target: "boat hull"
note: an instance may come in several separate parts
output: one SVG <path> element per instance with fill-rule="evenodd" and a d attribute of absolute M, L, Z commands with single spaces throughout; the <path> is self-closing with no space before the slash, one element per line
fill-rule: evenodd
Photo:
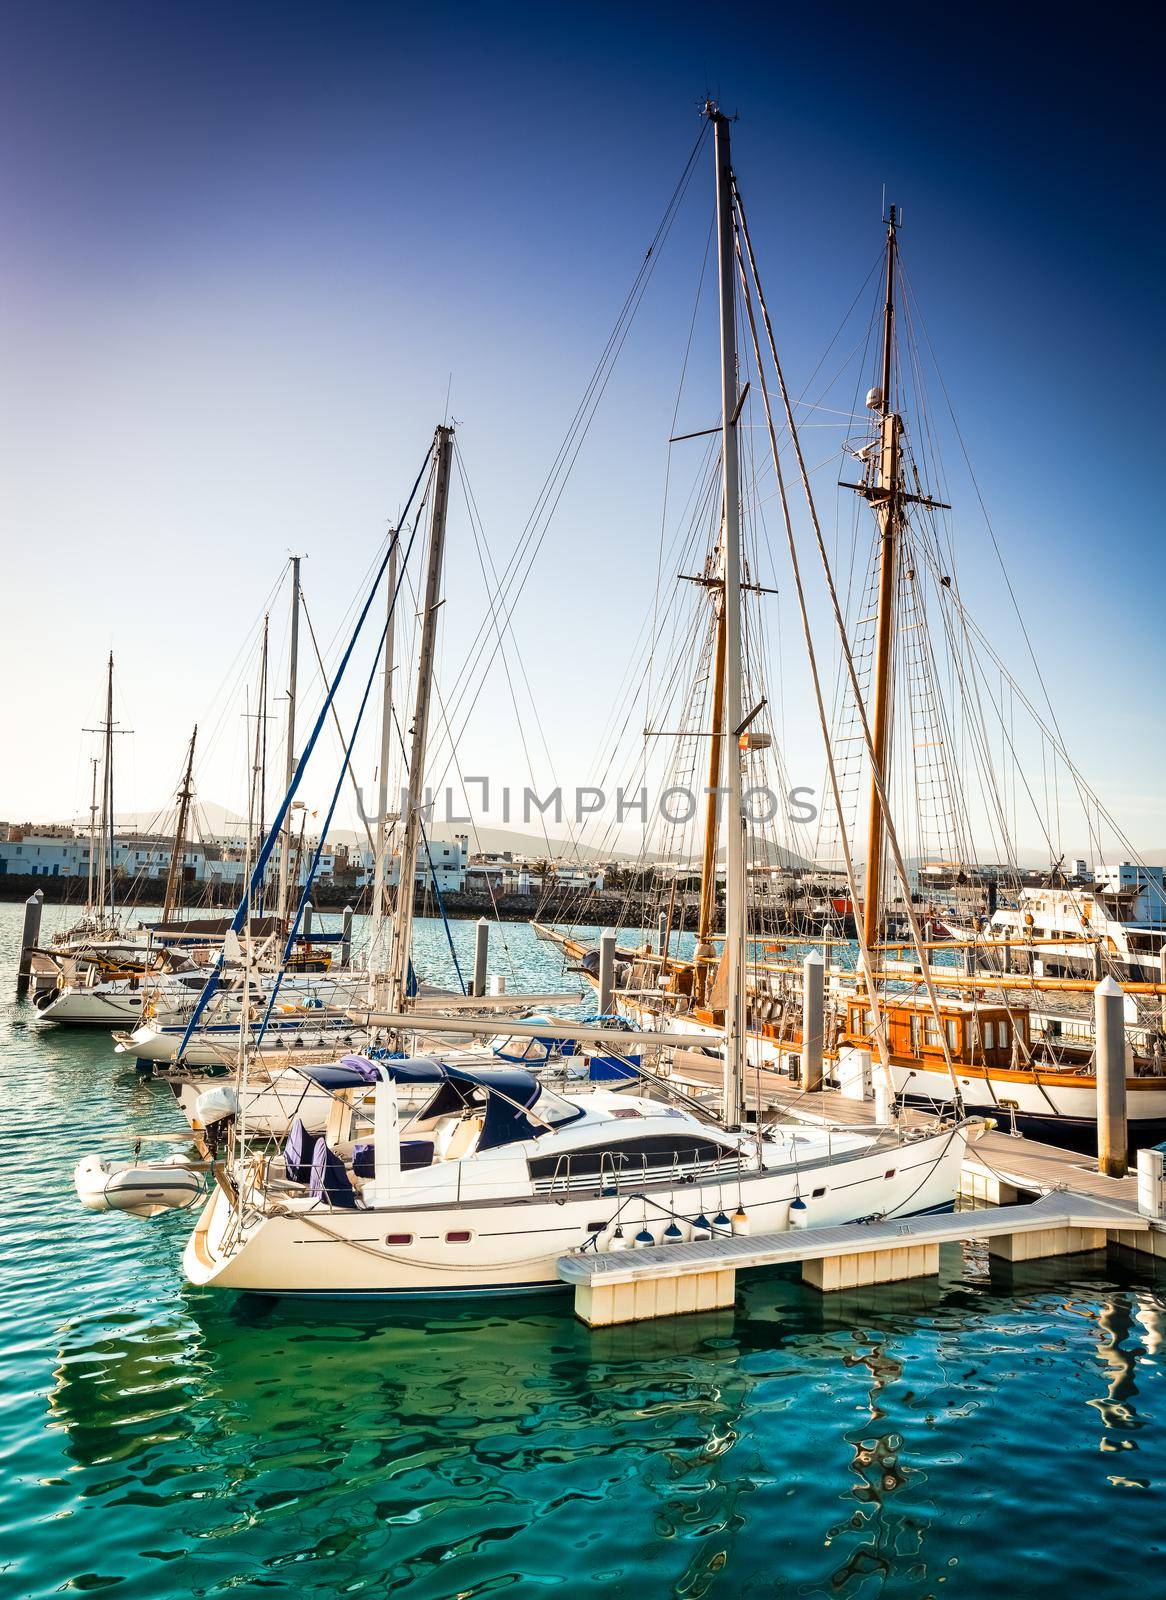
<path fill-rule="evenodd" d="M 809 1226 L 831 1226 L 876 1214 L 902 1216 L 951 1208 L 957 1193 L 970 1125 L 963 1124 L 897 1145 L 869 1147 L 848 1157 L 674 1187 L 650 1186 L 641 1196 L 598 1191 L 555 1198 L 542 1194 L 517 1199 L 336 1211 L 321 1206 L 258 1218 L 239 1235 L 232 1205 L 223 1188 L 216 1189 L 187 1245 L 182 1266 L 191 1283 L 280 1296 L 395 1298 L 556 1288 L 558 1259 L 596 1238 L 600 1249 L 612 1248 L 612 1230 L 618 1220 L 628 1240 L 645 1227 L 659 1243 L 671 1214 L 682 1221 L 682 1237 L 691 1237 L 693 1219 L 745 1208 L 751 1233 L 785 1232 L 794 1198 L 804 1199 Z M 386 1243 L 408 1235 L 409 1245 Z"/>
<path fill-rule="evenodd" d="M 1013 1071 L 974 1075 L 958 1068 L 956 1078 L 966 1114 L 992 1117 L 1003 1131 L 1015 1131 L 1095 1154 L 1097 1135 L 1097 1100 L 1095 1080 L 1082 1074 Z M 1127 1079 L 1127 1125 L 1131 1147 L 1149 1146 L 1166 1138 L 1166 1077 L 1136 1077 Z M 953 1104 L 953 1086 L 947 1072 L 919 1064 L 891 1063 L 895 1095 L 905 1104 L 933 1110 Z M 840 1052 L 840 1067 L 846 1067 L 846 1057 L 857 1054 L 845 1046 Z"/>

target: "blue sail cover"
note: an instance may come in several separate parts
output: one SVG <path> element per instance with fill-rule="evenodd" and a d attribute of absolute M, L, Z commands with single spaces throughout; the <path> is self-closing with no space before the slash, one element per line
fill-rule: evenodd
<path fill-rule="evenodd" d="M 467 1069 L 428 1058 L 393 1059 L 375 1063 L 365 1056 L 347 1055 L 334 1065 L 300 1067 L 304 1076 L 321 1087 L 333 1091 L 372 1085 L 383 1077 L 404 1084 L 432 1084 L 437 1091 L 426 1112 L 431 1115 L 458 1112 L 468 1104 L 476 1090 L 486 1094 L 482 1131 L 476 1148 L 480 1151 L 537 1136 L 544 1128 L 523 1114 L 536 1103 L 541 1091 L 537 1080 L 529 1073 L 513 1066 Z"/>

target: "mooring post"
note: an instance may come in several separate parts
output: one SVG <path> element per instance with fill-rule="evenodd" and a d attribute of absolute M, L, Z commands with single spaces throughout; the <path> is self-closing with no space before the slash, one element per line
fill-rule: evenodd
<path fill-rule="evenodd" d="M 1101 1174 L 1122 1178 L 1127 1172 L 1128 1141 L 1127 1128 L 1124 991 L 1110 975 L 1095 987 L 1095 1045 L 1098 1161 Z"/>
<path fill-rule="evenodd" d="M 1099 939 L 1092 944 L 1092 975 L 1095 983 L 1100 983 L 1104 975 L 1101 943 Z"/>
<path fill-rule="evenodd" d="M 43 905 L 43 891 L 37 890 L 25 903 L 20 956 L 18 969 L 16 993 L 18 1000 L 26 995 L 31 981 L 31 952 L 38 946 Z"/>
<path fill-rule="evenodd" d="M 660 911 L 658 921 L 658 953 L 665 959 L 669 953 L 665 947 L 667 940 L 668 930 L 667 926 L 668 920 L 666 911 Z"/>
<path fill-rule="evenodd" d="M 351 962 L 352 942 L 353 906 L 347 904 L 342 911 L 341 967 L 349 968 Z"/>
<path fill-rule="evenodd" d="M 617 935 L 614 930 L 608 929 L 601 934 L 599 942 L 599 1015 L 607 1015 L 611 1013 L 613 1002 L 615 982 L 615 962 Z"/>
<path fill-rule="evenodd" d="M 475 947 L 472 986 L 472 994 L 482 998 L 486 993 L 490 926 L 488 918 L 482 917 L 477 920 L 475 931 Z"/>
<path fill-rule="evenodd" d="M 802 1029 L 803 1038 L 801 1064 L 803 1090 L 808 1091 L 821 1090 L 824 1040 L 824 991 L 825 967 L 821 954 L 815 950 L 809 953 L 803 960 Z"/>
<path fill-rule="evenodd" d="M 1166 942 L 1164 942 L 1159 952 L 1159 983 L 1164 991 L 1160 997 L 1161 1016 L 1160 1023 L 1162 1031 L 1166 1034 Z"/>
<path fill-rule="evenodd" d="M 301 933 L 306 938 L 310 938 L 312 932 L 313 918 L 313 904 L 309 901 L 304 904 L 301 922 Z"/>

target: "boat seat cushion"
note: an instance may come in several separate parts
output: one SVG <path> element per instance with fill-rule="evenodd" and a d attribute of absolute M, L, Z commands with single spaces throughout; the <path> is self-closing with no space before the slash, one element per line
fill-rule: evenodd
<path fill-rule="evenodd" d="M 358 1202 L 351 1180 L 340 1158 L 320 1139 L 316 1146 L 312 1161 L 309 1194 L 316 1199 L 322 1199 L 335 1209 L 356 1209 Z"/>
<path fill-rule="evenodd" d="M 283 1151 L 284 1163 L 288 1179 L 292 1182 L 302 1184 L 310 1182 L 313 1159 L 320 1136 L 307 1130 L 298 1116 L 292 1122 Z"/>

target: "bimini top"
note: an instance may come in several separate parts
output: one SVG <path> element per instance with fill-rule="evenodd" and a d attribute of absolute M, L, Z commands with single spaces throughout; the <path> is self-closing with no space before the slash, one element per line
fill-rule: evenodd
<path fill-rule="evenodd" d="M 375 1084 L 386 1079 L 404 1084 L 432 1084 L 436 1092 L 424 1110 L 427 1116 L 458 1112 L 471 1103 L 478 1092 L 486 1094 L 482 1131 L 476 1147 L 481 1150 L 532 1137 L 543 1131 L 546 1124 L 531 1121 L 524 1113 L 540 1097 L 541 1087 L 533 1075 L 514 1066 L 484 1066 L 472 1069 L 447 1064 L 431 1058 L 392 1058 L 376 1061 L 364 1056 L 347 1055 L 334 1065 L 300 1067 L 304 1076 L 325 1089 L 337 1090 Z"/>

